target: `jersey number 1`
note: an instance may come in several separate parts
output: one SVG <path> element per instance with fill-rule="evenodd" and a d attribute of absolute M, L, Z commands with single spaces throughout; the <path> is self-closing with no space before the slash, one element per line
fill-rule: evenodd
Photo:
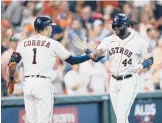
<path fill-rule="evenodd" d="M 34 53 L 33 58 L 33 62 L 31 63 L 36 64 L 36 56 L 37 48 L 34 48 L 33 51 Z"/>

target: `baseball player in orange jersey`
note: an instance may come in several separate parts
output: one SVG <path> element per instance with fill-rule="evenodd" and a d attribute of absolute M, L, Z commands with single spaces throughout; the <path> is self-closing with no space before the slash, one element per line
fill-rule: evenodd
<path fill-rule="evenodd" d="M 98 61 L 102 59 L 105 55 L 108 55 L 110 63 L 110 69 L 112 77 L 111 76 L 110 85 L 110 96 L 114 111 L 117 119 L 117 123 L 129 123 L 128 118 L 130 111 L 132 105 L 138 92 L 139 88 L 139 82 L 138 71 L 141 69 L 150 67 L 153 63 L 153 58 L 152 56 L 153 54 L 149 46 L 143 38 L 138 34 L 132 30 L 132 31 L 128 30 L 129 25 L 130 21 L 129 17 L 124 14 L 118 14 L 113 18 L 112 29 L 114 30 L 115 34 L 105 38 L 99 45 L 96 50 L 101 49 L 106 50 L 106 51 L 103 56 L 93 61 Z M 82 41 L 77 38 L 75 38 L 73 42 L 75 46 L 85 51 L 87 54 L 91 52 L 87 47 L 86 44 L 86 40 Z M 145 60 L 141 63 L 139 62 L 142 57 Z"/>
<path fill-rule="evenodd" d="M 14 85 L 18 82 L 14 79 L 14 75 L 16 70 L 16 64 L 20 62 L 20 60 L 22 60 L 24 68 L 24 72 L 25 80 L 23 84 L 24 99 L 25 105 L 26 115 L 28 123 L 52 123 L 53 109 L 53 93 L 51 87 L 51 76 L 50 76 L 53 69 L 52 69 L 56 59 L 56 57 L 58 57 L 73 65 L 74 64 L 76 64 L 81 63 L 90 59 L 95 59 L 102 54 L 102 50 L 98 52 L 91 53 L 90 55 L 77 56 L 73 56 L 57 41 L 55 41 L 49 38 L 51 34 L 52 30 L 52 25 L 55 25 L 52 21 L 50 17 L 46 16 L 42 16 L 37 18 L 34 23 L 35 30 L 37 34 L 26 39 L 20 42 L 18 45 L 16 52 L 13 53 L 9 62 L 9 67 L 10 81 L 8 85 L 8 90 L 9 94 L 12 94 L 14 90 Z"/>

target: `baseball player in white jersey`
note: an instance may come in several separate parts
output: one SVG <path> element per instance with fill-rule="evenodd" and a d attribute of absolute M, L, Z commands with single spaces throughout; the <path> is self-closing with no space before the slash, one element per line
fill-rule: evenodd
<path fill-rule="evenodd" d="M 128 118 L 130 111 L 132 105 L 138 92 L 139 88 L 139 82 L 138 71 L 141 69 L 150 67 L 153 63 L 152 51 L 151 50 L 149 46 L 143 38 L 138 34 L 132 30 L 132 31 L 128 30 L 129 25 L 130 21 L 129 17 L 124 14 L 118 14 L 113 18 L 112 29 L 114 30 L 115 34 L 105 38 L 100 44 L 97 48 L 97 50 L 100 49 L 106 50 L 106 51 L 103 56 L 94 61 L 98 61 L 102 59 L 105 55 L 108 55 L 110 62 L 110 69 L 112 77 L 111 76 L 110 85 L 110 94 L 111 100 L 115 114 L 117 119 L 117 123 L 129 123 Z M 87 53 L 87 54 L 91 52 L 86 46 L 86 41 L 82 42 L 76 38 L 74 40 L 74 45 L 83 50 Z M 141 63 L 139 62 L 142 57 L 145 60 Z"/>
<path fill-rule="evenodd" d="M 8 90 L 9 94 L 12 94 L 14 90 L 14 85 L 18 82 L 14 79 L 14 75 L 16 70 L 16 64 L 21 60 L 22 60 L 24 68 L 24 72 L 25 80 L 23 84 L 24 99 L 25 105 L 26 114 L 28 123 L 52 123 L 53 109 L 53 93 L 51 87 L 51 76 L 50 76 L 53 69 L 52 69 L 56 59 L 56 57 L 58 57 L 67 62 L 71 64 L 77 64 L 88 60 L 91 58 L 96 58 L 96 53 L 91 53 L 90 55 L 76 56 L 71 56 L 69 52 L 57 41 L 55 41 L 49 38 L 51 34 L 52 29 L 52 25 L 55 25 L 52 22 L 51 18 L 47 16 L 43 16 L 37 18 L 34 23 L 35 31 L 36 29 L 37 34 L 26 39 L 20 42 L 18 45 L 16 52 L 13 53 L 9 62 L 9 67 L 10 81 L 8 86 Z M 97 54 L 98 56 L 103 53 L 102 52 L 101 52 Z"/>

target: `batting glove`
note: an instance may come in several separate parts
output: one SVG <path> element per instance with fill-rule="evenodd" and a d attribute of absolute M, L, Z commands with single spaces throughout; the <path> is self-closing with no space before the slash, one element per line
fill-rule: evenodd
<path fill-rule="evenodd" d="M 74 37 L 72 43 L 73 41 L 74 46 L 75 46 L 80 49 L 84 51 L 88 50 L 87 49 L 87 38 L 85 37 L 83 41 L 77 37 Z"/>
<path fill-rule="evenodd" d="M 107 51 L 103 49 L 98 49 L 94 51 L 90 54 L 90 58 L 94 61 L 98 59 L 99 57 L 103 56 L 103 54 Z"/>
<path fill-rule="evenodd" d="M 13 94 L 14 90 L 14 86 L 17 82 L 18 84 L 18 81 L 14 79 L 11 81 L 11 78 L 8 84 L 8 92 L 9 94 Z"/>

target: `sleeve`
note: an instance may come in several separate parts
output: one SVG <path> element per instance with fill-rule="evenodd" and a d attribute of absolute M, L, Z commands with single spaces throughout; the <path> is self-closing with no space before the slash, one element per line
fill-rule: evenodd
<path fill-rule="evenodd" d="M 55 53 L 59 58 L 63 60 L 67 59 L 70 55 L 70 53 L 64 48 L 62 44 L 56 41 L 55 40 L 55 44 L 52 45 L 53 49 Z"/>
<path fill-rule="evenodd" d="M 108 46 L 107 47 L 108 38 L 105 38 L 105 40 L 104 38 L 98 46 L 97 49 L 101 49 L 106 50 L 106 52 L 102 55 L 105 56 L 106 56 L 108 52 L 107 51 L 109 50 L 107 50 Z"/>
<path fill-rule="evenodd" d="M 143 59 L 147 59 L 153 56 L 153 52 L 151 47 L 143 38 L 140 43 L 141 43 L 141 47 L 140 54 Z"/>

